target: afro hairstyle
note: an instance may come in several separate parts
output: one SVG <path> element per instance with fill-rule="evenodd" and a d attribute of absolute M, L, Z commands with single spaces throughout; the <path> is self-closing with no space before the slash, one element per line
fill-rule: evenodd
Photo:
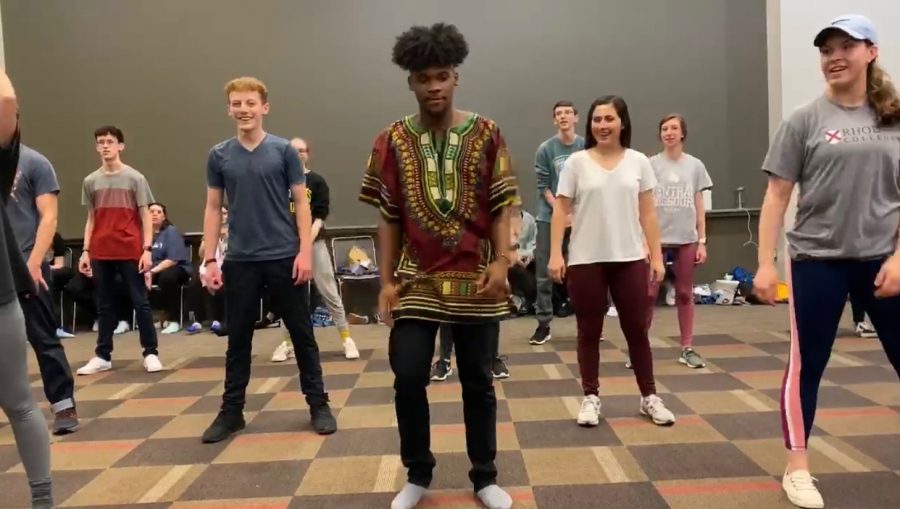
<path fill-rule="evenodd" d="M 464 37 L 458 30 L 455 25 L 443 23 L 435 23 L 431 27 L 415 26 L 398 36 L 392 52 L 392 62 L 408 72 L 415 72 L 434 67 L 455 67 L 462 64 L 469 52 L 468 45 Z"/>

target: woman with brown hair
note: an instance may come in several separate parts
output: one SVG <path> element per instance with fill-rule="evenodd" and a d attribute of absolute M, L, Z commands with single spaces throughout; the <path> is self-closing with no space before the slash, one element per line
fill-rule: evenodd
<path fill-rule="evenodd" d="M 577 420 L 578 425 L 596 426 L 600 417 L 599 382 L 599 344 L 610 293 L 618 306 L 621 327 L 625 336 L 641 395 L 639 411 L 658 425 L 673 425 L 676 419 L 656 394 L 652 357 L 647 330 L 648 297 L 647 288 L 648 280 L 663 281 L 664 271 L 653 193 L 656 181 L 651 164 L 646 156 L 630 147 L 632 128 L 627 106 L 620 96 L 606 96 L 595 101 L 588 110 L 585 150 L 577 152 L 568 158 L 561 173 L 551 223 L 551 252 L 549 271 L 554 281 L 561 282 L 568 271 L 569 294 L 575 309 L 578 333 L 577 357 L 585 396 Z M 563 256 L 562 247 L 567 217 L 572 214 L 572 230 L 567 261 Z M 649 246 L 649 266 L 644 246 L 645 237 Z"/>
<path fill-rule="evenodd" d="M 838 16 L 814 37 L 826 86 L 825 94 L 793 113 L 781 126 L 773 140 L 762 168 L 768 173 L 768 186 L 760 217 L 759 267 L 754 283 L 757 294 L 764 302 L 774 303 L 778 278 L 774 260 L 776 243 L 794 186 L 799 186 L 798 208 L 794 224 L 787 234 L 789 257 L 787 268 L 790 289 L 791 347 L 782 388 L 781 402 L 783 431 L 789 459 L 782 486 L 791 503 L 804 508 L 824 508 L 824 502 L 810 475 L 807 446 L 814 419 L 819 385 L 831 352 L 839 322 L 849 294 L 859 298 L 881 340 L 888 359 L 900 376 L 900 247 L 897 242 L 900 219 L 900 129 L 900 96 L 876 62 L 879 53 L 878 38 L 871 20 L 859 15 Z"/>

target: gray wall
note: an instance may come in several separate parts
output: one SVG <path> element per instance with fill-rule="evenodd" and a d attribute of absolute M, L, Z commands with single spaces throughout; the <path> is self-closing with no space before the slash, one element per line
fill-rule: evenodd
<path fill-rule="evenodd" d="M 457 24 L 470 42 L 471 54 L 461 71 L 456 105 L 494 117 L 507 137 L 528 208 L 534 203 L 533 153 L 539 143 L 553 133 L 549 107 L 558 99 L 569 98 L 583 109 L 599 94 L 620 93 L 629 101 L 635 129 L 634 148 L 648 152 L 657 151 L 656 124 L 662 114 L 679 110 L 689 119 L 689 151 L 705 161 L 716 184 L 714 208 L 733 207 L 735 187 L 746 186 L 745 204 L 759 205 L 764 182 L 758 169 L 767 144 L 766 2 L 707 0 L 508 0 L 439 2 L 428 0 L 241 1 L 237 0 L 1 0 L 7 66 L 20 94 L 25 141 L 54 161 L 62 184 L 60 231 L 67 236 L 80 236 L 84 218 L 79 196 L 81 179 L 98 166 L 91 133 L 99 124 L 114 123 L 126 131 L 126 161 L 147 175 L 158 200 L 168 203 L 172 219 L 184 230 L 199 229 L 204 196 L 206 153 L 212 144 L 233 134 L 233 126 L 225 114 L 224 82 L 237 75 L 256 75 L 270 86 L 272 107 L 266 129 L 282 136 L 302 135 L 313 143 L 313 167 L 326 175 L 333 190 L 333 225 L 372 224 L 375 214 L 355 201 L 361 172 L 375 134 L 390 121 L 416 108 L 403 73 L 389 62 L 394 37 L 413 24 L 447 21 Z"/>

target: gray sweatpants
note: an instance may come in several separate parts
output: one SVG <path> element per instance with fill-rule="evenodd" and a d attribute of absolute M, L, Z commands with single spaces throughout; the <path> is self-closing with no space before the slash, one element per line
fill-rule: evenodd
<path fill-rule="evenodd" d="M 331 258 L 325 240 L 316 240 L 313 245 L 313 268 L 316 287 L 331 315 L 339 331 L 348 331 L 348 326 L 346 315 L 338 289 Z"/>
<path fill-rule="evenodd" d="M 49 437 L 46 421 L 43 414 L 37 407 L 31 393 L 27 370 L 26 337 L 24 317 L 18 299 L 0 306 L 0 406 L 10 422 L 18 451 L 35 498 L 49 496 L 50 484 L 50 460 Z"/>

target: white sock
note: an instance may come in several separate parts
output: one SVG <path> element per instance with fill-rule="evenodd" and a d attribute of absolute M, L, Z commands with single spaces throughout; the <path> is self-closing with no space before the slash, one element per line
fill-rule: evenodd
<path fill-rule="evenodd" d="M 504 491 L 498 485 L 494 484 L 477 491 L 477 496 L 488 509 L 511 509 L 512 505 L 512 499 L 509 494 Z"/>
<path fill-rule="evenodd" d="M 421 486 L 409 483 L 406 483 L 400 492 L 396 495 L 391 504 L 391 509 L 414 509 L 426 492 L 426 488 Z"/>

